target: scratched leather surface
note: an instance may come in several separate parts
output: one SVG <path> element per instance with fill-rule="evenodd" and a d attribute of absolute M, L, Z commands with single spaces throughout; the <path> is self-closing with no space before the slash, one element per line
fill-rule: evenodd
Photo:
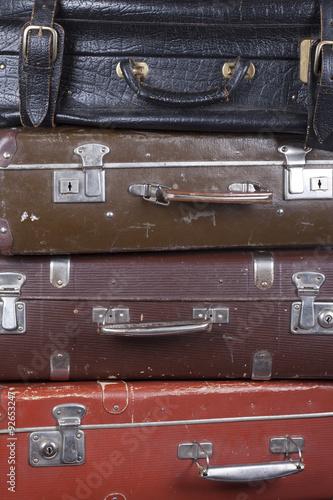
<path fill-rule="evenodd" d="M 299 81 L 299 44 L 302 39 L 319 37 L 319 9 L 316 1 L 280 1 L 275 3 L 244 0 L 216 1 L 163 1 L 163 9 L 154 0 L 111 2 L 107 0 L 60 0 L 56 20 L 65 30 L 64 62 L 56 111 L 56 123 L 96 125 L 111 127 L 127 127 L 196 130 L 228 130 L 255 131 L 269 128 L 275 130 L 305 133 L 307 118 L 307 87 Z M 257 71 L 253 80 L 244 80 L 228 101 L 196 108 L 173 108 L 153 102 L 149 103 L 139 100 L 123 79 L 116 76 L 116 65 L 121 59 L 131 57 L 149 64 L 149 76 L 145 81 L 151 85 L 181 91 L 196 92 L 227 83 L 220 72 L 224 63 L 235 60 L 239 56 L 251 59 Z M 19 37 L 22 25 L 30 18 L 33 0 L 0 0 L 0 63 L 6 66 L 0 72 L 0 126 L 14 126 L 20 124 L 17 77 Z"/>

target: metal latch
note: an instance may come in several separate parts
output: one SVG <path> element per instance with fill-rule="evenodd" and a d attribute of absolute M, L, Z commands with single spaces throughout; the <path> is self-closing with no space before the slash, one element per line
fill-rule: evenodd
<path fill-rule="evenodd" d="M 314 169 L 306 168 L 306 156 L 311 150 L 311 148 L 304 148 L 303 143 L 295 141 L 285 144 L 278 148 L 278 151 L 285 156 L 286 167 L 284 173 L 284 197 L 286 200 L 299 199 L 333 199 L 332 174 L 332 169 Z"/>
<path fill-rule="evenodd" d="M 86 408 L 80 404 L 65 404 L 53 407 L 52 414 L 57 421 L 59 430 L 55 431 L 51 431 L 31 432 L 29 439 L 29 462 L 31 466 L 36 467 L 79 465 L 83 464 L 85 460 L 85 436 L 83 431 L 79 428 L 81 424 L 81 419 L 86 415 Z"/>
<path fill-rule="evenodd" d="M 26 276 L 20 273 L 10 272 L 0 273 L 0 299 L 1 297 L 0 308 L 1 321 L 0 332 L 2 334 L 15 333 L 25 333 L 26 329 L 26 322 L 25 303 L 18 300 L 20 296 L 22 288 L 26 281 Z"/>
<path fill-rule="evenodd" d="M 320 292 L 320 288 L 325 281 L 325 277 L 322 273 L 316 272 L 299 272 L 292 275 L 292 280 L 297 289 L 297 294 L 301 301 L 292 303 L 291 324 L 291 329 L 292 333 L 304 333 L 333 334 L 333 303 L 325 302 L 316 302 L 315 300 Z"/>
<path fill-rule="evenodd" d="M 59 203 L 94 202 L 105 202 L 105 172 L 103 169 L 103 157 L 111 151 L 107 146 L 100 144 L 85 144 L 75 149 L 74 153 L 82 158 L 82 170 L 62 170 L 54 172 L 54 202 Z"/>

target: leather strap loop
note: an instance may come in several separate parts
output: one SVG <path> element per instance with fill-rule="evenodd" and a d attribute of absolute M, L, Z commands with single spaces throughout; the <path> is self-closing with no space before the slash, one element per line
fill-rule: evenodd
<path fill-rule="evenodd" d="M 227 101 L 230 93 L 240 84 L 249 68 L 250 61 L 238 57 L 235 62 L 235 68 L 232 76 L 226 85 L 213 87 L 199 92 L 179 91 L 153 86 L 143 82 L 134 75 L 132 68 L 136 62 L 131 58 L 120 61 L 120 67 L 125 80 L 128 85 L 136 94 L 138 98 L 153 103 L 158 103 L 181 106 L 185 107 L 190 106 L 199 106 L 216 102 L 223 100 Z"/>
<path fill-rule="evenodd" d="M 308 146 L 320 149 L 333 150 L 333 43 L 325 43 L 321 48 L 321 58 L 320 73 L 318 78 L 314 77 L 313 72 L 313 64 L 310 65 L 309 78 L 309 120 L 307 144 Z M 333 40 L 333 4 L 332 0 L 320 0 L 321 24 L 321 42 L 329 42 Z M 314 47 L 312 53 L 312 62 L 314 51 Z"/>
<path fill-rule="evenodd" d="M 54 17 L 57 6 L 57 0 L 34 0 L 31 20 L 23 26 L 20 42 L 19 63 L 19 83 L 20 115 L 22 126 L 54 126 L 54 116 L 61 75 L 64 43 L 64 30 L 60 25 L 54 24 Z"/>

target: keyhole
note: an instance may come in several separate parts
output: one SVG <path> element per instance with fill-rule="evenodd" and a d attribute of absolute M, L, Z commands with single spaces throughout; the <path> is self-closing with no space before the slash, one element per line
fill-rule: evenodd
<path fill-rule="evenodd" d="M 319 178 L 318 184 L 319 190 L 321 188 L 322 184 L 321 180 Z"/>
<path fill-rule="evenodd" d="M 68 191 L 71 192 L 72 188 L 72 184 L 73 183 L 69 182 L 68 187 Z"/>
<path fill-rule="evenodd" d="M 46 454 L 48 455 L 52 455 L 52 454 L 54 451 L 52 447 L 50 446 L 49 445 L 46 449 Z"/>
<path fill-rule="evenodd" d="M 325 321 L 328 326 L 330 324 L 332 320 L 332 316 L 331 315 L 327 315 L 325 318 Z"/>

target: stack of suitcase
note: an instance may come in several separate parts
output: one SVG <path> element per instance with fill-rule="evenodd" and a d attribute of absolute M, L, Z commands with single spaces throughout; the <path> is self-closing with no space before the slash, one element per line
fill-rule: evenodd
<path fill-rule="evenodd" d="M 331 0 L 273 3 L 250 1 L 130 2 L 62 0 L 3 0 L 0 9 L 0 319 L 1 362 L 0 367 L 0 498 L 67 500 L 225 499 L 236 500 L 328 500 L 333 498 L 333 371 L 332 362 L 333 306 L 332 202 L 333 142 L 333 4 Z"/>

